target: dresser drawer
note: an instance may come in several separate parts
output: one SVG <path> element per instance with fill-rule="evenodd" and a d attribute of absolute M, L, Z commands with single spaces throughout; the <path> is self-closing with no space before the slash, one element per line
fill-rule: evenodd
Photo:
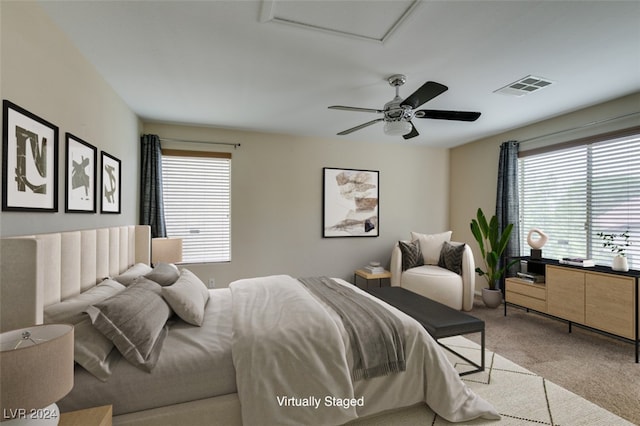
<path fill-rule="evenodd" d="M 541 312 L 546 313 L 546 300 L 543 300 L 535 298 L 512 292 L 507 291 L 505 296 L 506 302 L 510 303 L 535 310 Z"/>
<path fill-rule="evenodd" d="M 542 300 L 546 300 L 546 289 L 544 285 L 540 284 L 531 284 L 519 279 L 515 278 L 510 278 L 506 280 L 506 291 L 515 293 L 523 295 Z"/>

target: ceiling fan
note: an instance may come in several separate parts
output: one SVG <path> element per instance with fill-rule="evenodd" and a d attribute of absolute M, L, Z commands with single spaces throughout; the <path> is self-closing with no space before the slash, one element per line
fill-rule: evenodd
<path fill-rule="evenodd" d="M 418 136 L 419 134 L 412 122 L 412 118 L 424 118 L 463 121 L 476 121 L 482 113 L 477 112 L 438 110 L 425 109 L 415 110 L 420 106 L 446 91 L 448 87 L 437 82 L 429 81 L 404 100 L 399 95 L 399 89 L 406 81 L 406 75 L 397 74 L 389 77 L 388 82 L 396 91 L 396 96 L 384 105 L 384 109 L 377 109 L 353 107 L 336 105 L 327 108 L 350 111 L 369 112 L 384 114 L 384 116 L 338 133 L 338 135 L 346 135 L 381 121 L 385 123 L 384 132 L 389 135 L 403 135 L 404 140 Z"/>

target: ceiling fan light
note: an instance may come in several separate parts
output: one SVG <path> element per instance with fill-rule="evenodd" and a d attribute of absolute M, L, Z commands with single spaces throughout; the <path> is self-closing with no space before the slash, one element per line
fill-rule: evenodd
<path fill-rule="evenodd" d="M 407 121 L 389 121 L 384 123 L 384 133 L 391 136 L 395 136 L 408 134 L 412 129 L 411 123 Z"/>

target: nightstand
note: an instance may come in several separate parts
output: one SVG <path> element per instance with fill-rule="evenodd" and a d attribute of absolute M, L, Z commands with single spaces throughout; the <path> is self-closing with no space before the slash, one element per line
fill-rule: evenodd
<path fill-rule="evenodd" d="M 105 406 L 96 407 L 70 412 L 62 413 L 60 417 L 59 426 L 112 426 L 112 405 L 107 405 Z"/>
<path fill-rule="evenodd" d="M 368 288 L 370 280 L 378 280 L 379 287 L 383 286 L 382 285 L 382 279 L 386 279 L 391 280 L 391 272 L 385 270 L 384 272 L 377 274 L 373 274 L 366 271 L 362 269 L 359 269 L 354 272 L 354 285 L 358 286 L 357 285 L 357 277 L 361 277 L 367 281 L 367 288 Z"/>

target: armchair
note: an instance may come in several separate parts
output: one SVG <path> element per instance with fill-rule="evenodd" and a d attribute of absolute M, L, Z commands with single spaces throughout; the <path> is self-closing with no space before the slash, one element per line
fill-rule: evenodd
<path fill-rule="evenodd" d="M 403 271 L 402 252 L 398 242 L 393 249 L 391 259 L 390 270 L 392 275 L 391 286 L 399 286 L 458 310 L 472 311 L 475 288 L 475 263 L 471 248 L 467 244 L 462 252 L 462 258 L 460 274 L 438 265 L 441 250 L 445 241 L 454 246 L 459 246 L 465 243 L 448 241 L 451 235 L 450 231 L 445 233 L 430 235 L 412 233 L 412 241 L 418 240 L 423 257 L 424 265 L 409 267 Z"/>

